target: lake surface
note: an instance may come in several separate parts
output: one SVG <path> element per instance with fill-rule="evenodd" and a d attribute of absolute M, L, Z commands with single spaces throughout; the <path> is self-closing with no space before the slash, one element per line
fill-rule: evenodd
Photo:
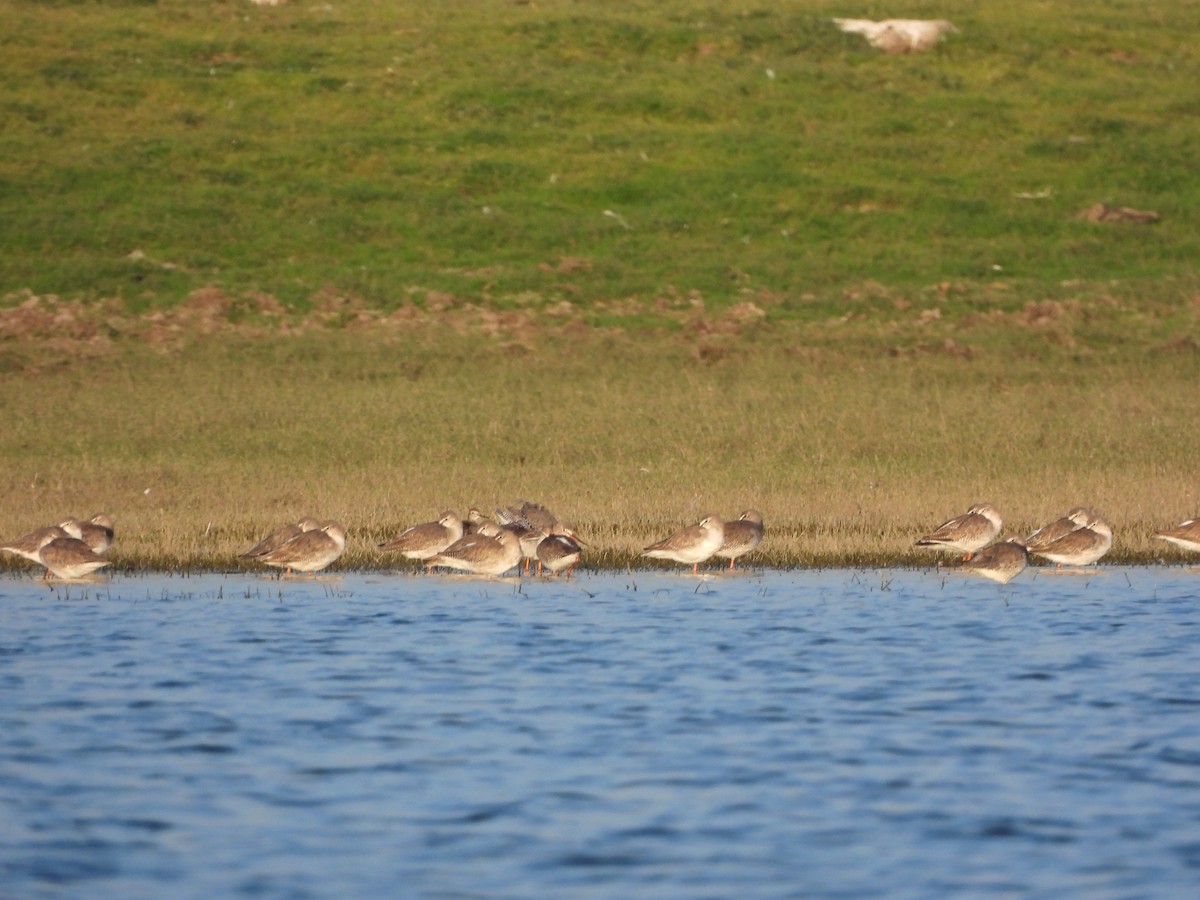
<path fill-rule="evenodd" d="M 861 897 L 982 896 L 1193 897 L 1200 886 L 1200 571 L 1163 568 L 1104 568 L 1092 575 L 1023 574 L 1005 588 L 931 570 L 763 572 L 701 580 L 675 573 L 585 574 L 567 581 L 369 574 L 281 582 L 244 575 L 114 577 L 99 584 L 47 587 L 31 579 L 0 578 L 0 895 L 17 897 Z"/>

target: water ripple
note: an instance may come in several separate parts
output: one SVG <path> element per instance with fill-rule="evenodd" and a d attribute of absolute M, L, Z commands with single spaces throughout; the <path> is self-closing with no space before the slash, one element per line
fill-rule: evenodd
<path fill-rule="evenodd" d="M 1195 825 L 1200 807 L 1200 648 L 1194 638 L 1196 580 L 1177 570 L 1130 569 L 1077 580 L 1032 574 L 1001 590 L 933 571 L 760 573 L 698 582 L 688 575 L 645 573 L 520 582 L 368 575 L 289 583 L 235 576 L 113 578 L 101 589 L 52 595 L 35 583 L 5 582 L 5 629 L 0 652 L 0 892 L 14 896 L 385 896 L 522 898 L 531 896 L 850 897 L 970 895 L 1191 896 L 1200 864 Z"/>

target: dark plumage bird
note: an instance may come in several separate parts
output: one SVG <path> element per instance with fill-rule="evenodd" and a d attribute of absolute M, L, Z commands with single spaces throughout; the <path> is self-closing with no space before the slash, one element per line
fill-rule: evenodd
<path fill-rule="evenodd" d="M 560 523 L 538 543 L 536 550 L 539 575 L 544 568 L 556 575 L 565 568 L 569 577 L 574 566 L 580 558 L 585 543 L 575 532 L 571 526 Z"/>

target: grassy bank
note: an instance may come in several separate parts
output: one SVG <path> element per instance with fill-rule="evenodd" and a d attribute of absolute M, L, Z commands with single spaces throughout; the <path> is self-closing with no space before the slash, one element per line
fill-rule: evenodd
<path fill-rule="evenodd" d="M 541 500 L 576 523 L 593 545 L 592 565 L 626 565 L 645 543 L 712 510 L 731 518 L 750 505 L 763 511 L 770 531 L 759 561 L 783 566 L 930 561 L 909 546 L 918 534 L 980 499 L 997 503 L 1013 531 L 1024 533 L 1082 502 L 1102 510 L 1118 529 L 1114 560 L 1177 559 L 1149 535 L 1200 510 L 1193 451 L 1200 441 L 1195 392 L 1200 360 L 1193 350 L 1131 353 L 1076 341 L 1069 350 L 1043 325 L 1011 330 L 1030 352 L 1021 355 L 969 342 L 970 329 L 960 325 L 905 352 L 851 352 L 804 341 L 794 328 L 742 333 L 714 359 L 697 328 L 648 337 L 617 330 L 535 330 L 518 341 L 431 325 L 393 330 L 316 330 L 288 337 L 210 335 L 171 353 L 125 346 L 118 355 L 8 376 L 0 384 L 6 423 L 0 496 L 0 533 L 11 536 L 63 515 L 108 510 L 118 521 L 117 557 L 132 564 L 161 568 L 229 566 L 235 553 L 276 524 L 307 514 L 341 519 L 351 531 L 350 566 L 383 566 L 397 562 L 374 554 L 373 543 L 446 508 L 491 507 L 525 497 Z"/>
<path fill-rule="evenodd" d="M 701 3 L 694 0 L 295 4 L 268 9 L 241 2 L 13 2 L 0 3 L 0 462 L 0 535 L 103 509 L 117 518 L 119 564 L 160 568 L 225 567 L 262 532 L 304 514 L 343 519 L 353 537 L 345 565 L 387 566 L 373 542 L 441 511 L 538 498 L 573 520 L 593 543 L 592 565 L 629 565 L 642 545 L 710 510 L 731 518 L 750 505 L 764 512 L 770 536 L 758 559 L 776 565 L 919 562 L 912 538 L 978 499 L 996 502 L 1015 532 L 1026 532 L 1081 502 L 1105 512 L 1118 530 L 1113 560 L 1178 559 L 1148 535 L 1200 510 L 1195 464 L 1200 336 L 1200 191 L 1193 154 L 1200 6 L 1150 2 L 894 4 L 888 15 L 947 16 L 962 30 L 930 54 L 884 57 L 827 20 L 860 12 L 837 4 Z M 1097 202 L 1159 213 L 1156 224 L 1081 218 Z"/>

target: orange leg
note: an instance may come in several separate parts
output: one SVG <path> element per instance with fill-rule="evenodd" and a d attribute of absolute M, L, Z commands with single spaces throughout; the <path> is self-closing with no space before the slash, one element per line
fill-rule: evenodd
<path fill-rule="evenodd" d="M 735 559 L 731 557 L 729 567 L 730 571 L 734 571 L 734 567 Z"/>

